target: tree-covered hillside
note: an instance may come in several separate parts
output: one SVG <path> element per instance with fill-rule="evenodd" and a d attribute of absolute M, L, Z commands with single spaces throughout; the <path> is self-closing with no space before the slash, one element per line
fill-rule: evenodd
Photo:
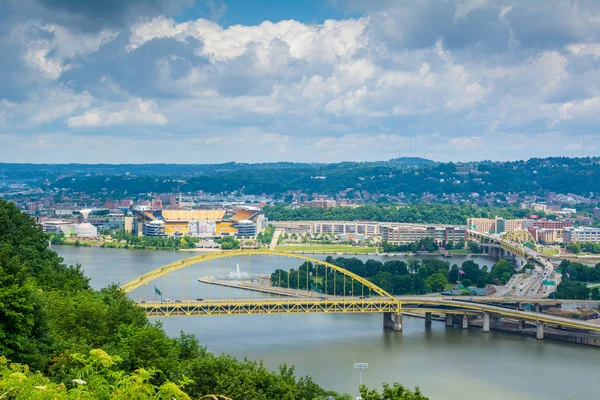
<path fill-rule="evenodd" d="M 457 205 L 420 203 L 415 205 L 405 206 L 393 206 L 369 204 L 357 207 L 347 207 L 313 208 L 309 207 L 293 208 L 281 205 L 264 207 L 263 212 L 270 221 L 289 221 L 293 220 L 304 221 L 328 220 L 339 221 L 369 221 L 415 223 L 445 224 L 464 225 L 468 217 L 481 218 L 493 218 L 497 216 L 509 219 L 514 218 L 521 218 L 529 215 L 530 210 L 513 207 L 481 207 L 467 204 Z"/>
<path fill-rule="evenodd" d="M 200 190 L 210 193 L 235 192 L 249 194 L 280 194 L 290 190 L 333 195 L 350 188 L 357 192 L 365 191 L 372 194 L 391 195 L 420 196 L 423 192 L 438 195 L 454 193 L 465 195 L 495 192 L 508 193 L 546 194 L 550 192 L 569 193 L 585 196 L 600 193 L 600 158 L 574 158 L 557 157 L 513 162 L 478 162 L 459 166 L 454 163 L 437 163 L 426 160 L 403 159 L 378 162 L 347 162 L 331 164 L 314 164 L 292 163 L 178 165 L 153 164 L 143 165 L 56 165 L 0 164 L 0 172 L 8 178 L 30 180 L 46 187 L 64 188 L 87 193 L 95 193 L 103 188 L 114 194 L 181 191 L 192 192 Z"/>

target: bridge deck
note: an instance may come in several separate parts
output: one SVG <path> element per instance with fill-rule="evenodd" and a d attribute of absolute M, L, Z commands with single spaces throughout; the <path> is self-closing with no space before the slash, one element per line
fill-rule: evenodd
<path fill-rule="evenodd" d="M 432 312 L 436 310 L 440 312 L 473 314 L 473 312 L 485 313 L 504 318 L 538 322 L 585 330 L 600 331 L 600 325 L 568 318 L 535 312 L 515 310 L 487 304 L 422 296 L 404 296 L 396 300 L 380 298 L 361 299 L 357 298 L 342 299 L 338 298 L 270 299 L 234 299 L 224 300 L 212 299 L 201 301 L 139 303 L 145 309 L 148 316 L 193 316 L 228 315 L 285 314 L 336 313 L 375 313 L 408 311 L 413 312 Z"/>

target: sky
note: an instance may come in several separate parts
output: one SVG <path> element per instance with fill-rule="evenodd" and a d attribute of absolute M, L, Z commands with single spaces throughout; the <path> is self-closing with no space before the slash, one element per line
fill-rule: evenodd
<path fill-rule="evenodd" d="M 553 156 L 600 156 L 600 0 L 255 0 L 109 0 L 99 1 L 61 0 L 0 0 L 0 162 L 68 163 L 198 163 L 300 161 L 309 162 L 371 161 L 410 156 L 443 161 L 511 160 Z"/>

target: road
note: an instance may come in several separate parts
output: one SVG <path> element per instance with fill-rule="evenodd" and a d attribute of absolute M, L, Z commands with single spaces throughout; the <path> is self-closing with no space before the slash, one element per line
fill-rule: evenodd
<path fill-rule="evenodd" d="M 509 280 L 505 286 L 492 295 L 494 297 L 520 297 L 547 298 L 551 293 L 555 291 L 562 278 L 562 274 L 554 272 L 554 267 L 550 261 L 543 255 L 534 249 L 523 246 L 523 250 L 527 259 L 533 261 L 534 269 L 529 273 L 516 274 Z M 498 234 L 487 234 L 478 232 L 478 234 L 498 243 L 520 248 L 520 244 L 506 239 Z M 554 281 L 555 285 L 544 285 L 543 281 Z"/>

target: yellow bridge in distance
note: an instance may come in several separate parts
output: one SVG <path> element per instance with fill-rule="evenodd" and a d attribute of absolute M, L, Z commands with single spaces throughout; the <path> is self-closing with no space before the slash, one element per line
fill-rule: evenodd
<path fill-rule="evenodd" d="M 241 298 L 229 297 L 221 298 L 205 297 L 199 298 L 183 297 L 165 300 L 138 300 L 139 306 L 144 308 L 148 316 L 160 317 L 181 316 L 252 315 L 332 313 L 384 313 L 384 326 L 397 330 L 402 330 L 402 313 L 425 313 L 426 321 L 431 321 L 431 314 L 444 314 L 447 322 L 455 314 L 463 315 L 463 327 L 469 325 L 469 318 L 481 319 L 484 333 L 490 330 L 490 322 L 502 318 L 531 323 L 538 327 L 538 338 L 543 338 L 544 326 L 554 326 L 585 331 L 600 331 L 600 325 L 568 318 L 535 312 L 516 310 L 476 301 L 467 301 L 462 298 L 435 296 L 394 296 L 368 280 L 336 265 L 301 254 L 287 253 L 268 250 L 239 250 L 197 255 L 165 265 L 134 279 L 121 287 L 124 292 L 130 293 L 139 288 L 147 287 L 150 282 L 194 265 L 207 265 L 216 260 L 226 260 L 238 257 L 266 256 L 279 262 L 292 259 L 303 262 L 296 268 L 269 270 L 271 284 L 277 287 L 286 287 L 297 291 L 297 297 Z M 498 298 L 497 302 L 502 303 L 504 299 Z"/>

